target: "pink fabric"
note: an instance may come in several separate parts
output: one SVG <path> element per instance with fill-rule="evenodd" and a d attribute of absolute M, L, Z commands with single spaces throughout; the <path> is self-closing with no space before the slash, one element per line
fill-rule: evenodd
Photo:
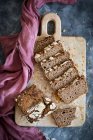
<path fill-rule="evenodd" d="M 13 110 L 14 104 L 14 99 L 16 95 L 24 89 L 26 88 L 27 84 L 31 77 L 33 72 L 33 65 L 32 61 L 34 44 L 37 36 L 39 25 L 39 16 L 37 10 L 39 8 L 43 5 L 48 2 L 62 2 L 66 4 L 72 4 L 76 1 L 74 0 L 25 0 L 23 4 L 23 6 L 21 20 L 22 29 L 20 33 L 12 36 L 2 37 L 0 37 L 0 42 L 4 51 L 4 54 L 6 58 L 5 64 L 0 66 L 0 140 L 44 140 L 46 139 L 43 135 L 38 129 L 33 127 L 29 128 L 27 127 L 25 128 L 17 126 L 13 121 L 13 114 L 14 114 Z"/>

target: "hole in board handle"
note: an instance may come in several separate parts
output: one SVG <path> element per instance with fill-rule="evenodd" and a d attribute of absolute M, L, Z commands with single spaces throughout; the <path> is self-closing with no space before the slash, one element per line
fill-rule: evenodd
<path fill-rule="evenodd" d="M 55 24 L 53 20 L 52 20 L 48 22 L 47 27 L 47 31 L 48 35 L 53 35 L 55 32 Z"/>

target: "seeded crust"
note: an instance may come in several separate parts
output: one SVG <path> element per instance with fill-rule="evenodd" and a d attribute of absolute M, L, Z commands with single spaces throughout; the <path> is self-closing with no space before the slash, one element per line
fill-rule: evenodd
<path fill-rule="evenodd" d="M 58 95 L 62 101 L 63 101 L 68 104 L 69 103 L 73 101 L 77 98 L 83 94 L 86 94 L 88 90 L 88 87 L 85 79 L 84 76 L 80 76 L 82 77 L 79 77 L 72 82 L 71 84 L 64 88 L 59 89 L 58 91 Z"/>
<path fill-rule="evenodd" d="M 64 52 L 63 51 L 63 48 L 61 43 L 54 42 L 54 43 L 44 48 L 44 51 L 41 52 L 36 54 L 35 56 L 35 60 L 37 63 L 42 61 L 43 60 L 48 58 L 54 55 L 60 51 Z"/>
<path fill-rule="evenodd" d="M 70 108 L 59 109 L 55 110 L 52 114 L 53 119 L 54 119 L 57 126 L 60 127 L 64 127 L 70 125 L 73 119 L 74 121 L 75 117 L 76 108 L 74 108 L 68 107 Z"/>
<path fill-rule="evenodd" d="M 50 44 L 52 44 L 54 41 L 54 37 L 52 36 L 47 36 L 49 37 L 44 37 L 42 40 L 38 41 L 36 41 L 35 46 L 34 53 L 37 53 L 41 51 L 47 46 Z"/>
<path fill-rule="evenodd" d="M 71 60 L 67 61 L 65 61 L 65 62 L 59 65 L 57 65 L 53 67 L 46 70 L 45 69 L 45 73 L 46 77 L 50 80 L 53 80 L 64 73 L 66 71 L 70 68 L 74 66 L 73 61 Z"/>
<path fill-rule="evenodd" d="M 61 53 L 59 52 L 57 56 L 57 54 L 52 57 L 55 59 L 51 60 L 50 59 L 49 57 L 47 61 L 45 59 L 45 62 L 41 62 L 41 67 L 45 70 L 50 68 L 58 64 L 60 64 L 68 60 L 69 60 L 70 56 L 71 55 L 67 52 L 66 51 L 62 52 Z"/>
<path fill-rule="evenodd" d="M 54 80 L 50 82 L 51 87 L 55 90 L 57 90 L 63 87 L 64 87 L 69 84 L 78 76 L 78 72 L 76 68 L 72 68 L 68 69 L 62 76 L 60 76 Z"/>
<path fill-rule="evenodd" d="M 27 109 L 34 106 L 35 105 L 43 100 L 43 92 L 40 90 L 34 85 L 32 85 L 32 86 L 28 88 L 21 93 L 20 94 L 17 98 L 16 97 L 18 107 L 19 107 L 24 114 L 28 113 L 27 112 Z"/>
<path fill-rule="evenodd" d="M 35 85 L 32 85 L 32 86 L 21 93 L 16 99 L 16 103 L 17 105 L 23 113 L 32 124 L 35 121 L 37 121 L 42 118 L 52 113 L 56 108 L 56 107 L 55 103 L 51 102 L 53 101 L 47 97 L 44 96 L 42 91 L 38 89 Z"/>

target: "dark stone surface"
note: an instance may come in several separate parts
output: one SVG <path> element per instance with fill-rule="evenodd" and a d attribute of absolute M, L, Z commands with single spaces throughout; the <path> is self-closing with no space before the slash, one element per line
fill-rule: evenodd
<path fill-rule="evenodd" d="M 51 3 L 43 6 L 39 11 L 41 15 L 45 14 L 47 12 L 54 12 L 58 14 L 61 18 L 62 20 L 62 35 L 67 36 L 84 36 L 87 42 L 87 78 L 89 87 L 89 91 L 87 97 L 87 115 L 85 124 L 81 127 L 73 128 L 40 128 L 44 133 L 50 140 L 92 140 L 93 138 L 93 0 L 78 0 L 77 4 L 73 5 L 64 5 L 56 3 Z M 0 35 L 6 35 L 13 34 L 20 31 L 21 28 L 19 18 L 20 20 L 22 0 L 0 0 Z M 0 48 L 0 63 L 3 57 L 3 56 Z M 53 30 L 53 26 L 49 28 L 51 33 Z"/>

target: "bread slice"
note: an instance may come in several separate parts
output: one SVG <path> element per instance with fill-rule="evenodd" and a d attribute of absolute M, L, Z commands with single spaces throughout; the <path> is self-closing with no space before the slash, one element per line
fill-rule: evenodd
<path fill-rule="evenodd" d="M 68 107 L 70 108 L 59 109 L 55 110 L 52 114 L 52 116 L 55 122 L 58 127 L 64 127 L 70 125 L 73 119 L 74 121 L 75 117 L 76 108 L 72 107 L 74 108 Z"/>
<path fill-rule="evenodd" d="M 52 36 L 47 36 L 49 37 L 44 37 L 43 39 L 36 41 L 35 46 L 34 53 L 37 53 L 41 51 L 50 44 L 52 44 L 54 41 L 54 37 Z"/>
<path fill-rule="evenodd" d="M 66 71 L 70 68 L 74 66 L 73 61 L 71 60 L 67 61 L 65 61 L 65 62 L 59 65 L 57 65 L 53 67 L 46 70 L 45 69 L 45 74 L 48 79 L 49 80 L 53 80 L 64 73 Z"/>
<path fill-rule="evenodd" d="M 54 111 L 56 107 L 55 103 L 53 103 L 51 99 L 47 97 L 44 96 L 42 91 L 38 89 L 35 85 L 32 85 L 31 87 L 23 91 L 16 99 L 16 103 L 17 105 L 23 113 L 31 123 L 35 121 L 37 121 L 46 116 L 50 114 Z"/>
<path fill-rule="evenodd" d="M 45 59 L 47 59 L 52 56 L 56 54 L 60 51 L 64 52 L 63 51 L 63 48 L 61 43 L 54 42 L 53 44 L 49 45 L 43 49 L 45 50 L 41 52 L 36 54 L 35 56 L 35 60 L 36 62 L 40 62 Z"/>
<path fill-rule="evenodd" d="M 62 52 L 59 52 L 53 56 L 51 57 L 48 58 L 50 59 L 42 61 L 41 63 L 41 67 L 45 70 L 50 68 L 58 64 L 60 64 L 68 60 L 69 60 L 70 56 L 71 55 L 67 52 L 66 51 Z"/>
<path fill-rule="evenodd" d="M 78 72 L 76 68 L 73 67 L 73 68 L 68 69 L 65 73 L 54 80 L 50 82 L 51 87 L 55 90 L 57 90 L 63 87 L 64 87 L 70 83 L 78 76 Z"/>
<path fill-rule="evenodd" d="M 63 101 L 68 104 L 69 103 L 73 101 L 77 98 L 83 94 L 86 94 L 88 90 L 87 84 L 85 79 L 84 76 L 80 76 L 82 77 L 79 77 L 72 82 L 71 84 L 64 88 L 59 89 L 58 91 L 58 95 L 62 101 Z"/>

